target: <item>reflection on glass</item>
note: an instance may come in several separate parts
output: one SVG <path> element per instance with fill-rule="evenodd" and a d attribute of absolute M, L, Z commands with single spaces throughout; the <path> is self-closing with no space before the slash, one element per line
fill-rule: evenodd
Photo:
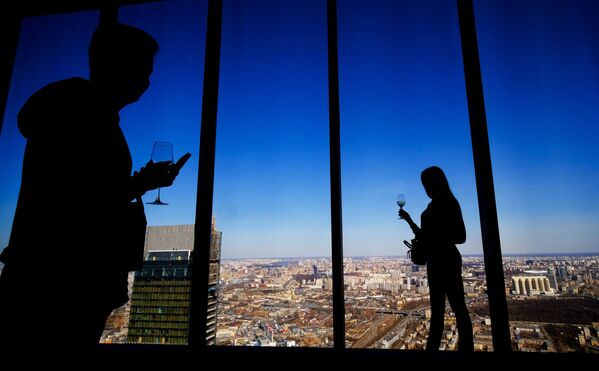
<path fill-rule="evenodd" d="M 599 4 L 595 2 L 559 0 L 549 2 L 508 0 L 500 2 L 474 2 L 488 119 L 488 125 L 506 284 L 513 350 L 540 352 L 590 352 L 598 335 L 592 319 L 599 315 L 599 307 L 595 304 L 599 289 L 597 278 L 599 249 L 599 147 L 595 144 L 599 133 L 598 121 L 599 81 L 597 77 L 597 56 Z"/>
<path fill-rule="evenodd" d="M 426 266 L 413 265 L 406 257 L 407 248 L 401 241 L 415 238 L 408 224 L 389 216 L 389 203 L 393 198 L 420 225 L 420 215 L 430 201 L 422 186 L 420 172 L 433 164 L 441 167 L 451 181 L 451 189 L 461 205 L 467 232 L 467 243 L 458 245 L 463 261 L 462 270 L 466 303 L 474 325 L 474 339 L 476 350 L 492 350 L 489 316 L 477 308 L 487 308 L 486 283 L 480 236 L 476 193 L 456 3 L 434 1 L 403 2 L 360 1 L 339 1 L 339 59 L 340 81 L 344 253 L 345 259 L 346 341 L 351 348 L 425 349 L 430 327 L 429 281 Z M 455 324 L 455 317 L 447 304 L 444 336 L 440 349 L 456 350 L 459 336 Z M 409 194 L 410 204 L 403 198 L 396 198 L 398 189 L 404 194 Z"/>
<path fill-rule="evenodd" d="M 214 195 L 214 209 L 219 225 L 223 228 L 221 277 L 219 286 L 217 345 L 332 347 L 332 294 L 329 179 L 326 8 L 322 1 L 282 1 L 246 0 L 223 3 L 223 29 Z"/>

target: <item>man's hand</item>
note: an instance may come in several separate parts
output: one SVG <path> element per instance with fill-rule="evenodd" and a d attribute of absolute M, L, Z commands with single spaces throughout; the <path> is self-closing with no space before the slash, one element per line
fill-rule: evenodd
<path fill-rule="evenodd" d="M 132 198 L 141 196 L 148 191 L 156 189 L 160 187 L 167 187 L 172 185 L 180 170 L 191 156 L 191 153 L 185 153 L 176 163 L 172 163 L 171 161 L 159 162 L 150 161 L 138 171 L 134 172 L 131 183 L 130 194 Z"/>
<path fill-rule="evenodd" d="M 172 185 L 179 172 L 180 167 L 170 161 L 158 162 L 149 161 L 145 166 L 141 168 L 137 176 L 145 193 L 147 191 L 156 189 L 160 187 L 167 187 Z"/>

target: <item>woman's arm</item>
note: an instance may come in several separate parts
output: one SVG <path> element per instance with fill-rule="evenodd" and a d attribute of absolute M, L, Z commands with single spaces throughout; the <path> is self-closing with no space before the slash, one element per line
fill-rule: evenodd
<path fill-rule="evenodd" d="M 404 219 L 409 225 L 417 239 L 419 238 L 421 234 L 421 230 L 419 226 L 414 222 L 409 214 L 405 210 L 401 209 L 400 209 L 398 214 L 400 218 Z"/>

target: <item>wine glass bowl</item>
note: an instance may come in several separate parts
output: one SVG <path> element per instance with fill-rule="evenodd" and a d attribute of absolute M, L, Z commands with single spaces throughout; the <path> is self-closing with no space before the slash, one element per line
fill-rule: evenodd
<path fill-rule="evenodd" d="M 403 194 L 397 194 L 396 201 L 397 205 L 399 206 L 400 210 L 404 208 L 403 207 L 406 203 L 405 199 L 405 195 Z M 399 219 L 402 219 L 400 216 Z"/>
<path fill-rule="evenodd" d="M 155 141 L 153 147 L 151 155 L 151 161 L 155 163 L 160 163 L 173 164 L 173 147 L 171 143 L 163 141 Z M 158 192 L 157 196 L 155 200 L 151 202 L 147 202 L 147 204 L 154 205 L 168 205 L 168 203 L 161 201 L 160 196 L 160 192 L 161 188 L 158 186 Z"/>
<path fill-rule="evenodd" d="M 398 206 L 402 209 L 406 202 L 405 199 L 405 195 L 403 194 L 399 194 L 398 193 L 396 202 Z"/>
<path fill-rule="evenodd" d="M 171 143 L 162 141 L 155 141 L 153 147 L 151 157 L 152 162 L 168 162 L 173 163 L 173 146 Z"/>

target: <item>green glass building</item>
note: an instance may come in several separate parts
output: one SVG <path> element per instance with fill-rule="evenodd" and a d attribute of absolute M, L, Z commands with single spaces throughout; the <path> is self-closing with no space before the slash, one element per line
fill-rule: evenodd
<path fill-rule="evenodd" d="M 173 226 L 162 226 L 148 227 L 146 235 L 145 258 L 142 270 L 136 272 L 133 288 L 127 340 L 131 343 L 170 344 L 187 344 L 188 335 L 191 282 L 191 255 L 193 248 L 194 225 L 175 225 Z M 216 337 L 216 317 L 220 263 L 220 256 L 222 232 L 216 230 L 213 221 L 211 242 L 208 323 L 206 338 L 208 344 L 214 344 Z"/>

